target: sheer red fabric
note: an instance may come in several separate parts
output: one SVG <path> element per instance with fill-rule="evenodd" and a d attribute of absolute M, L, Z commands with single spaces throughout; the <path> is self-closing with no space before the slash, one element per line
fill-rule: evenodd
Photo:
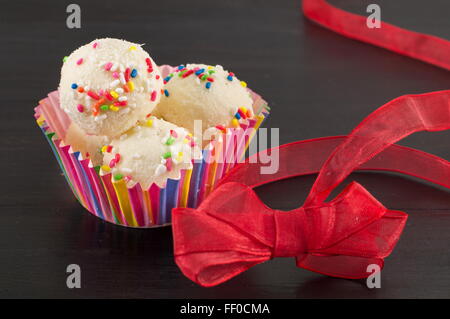
<path fill-rule="evenodd" d="M 450 189 L 450 163 L 444 159 L 416 150 L 395 145 L 397 141 L 413 133 L 421 131 L 437 131 L 450 129 L 450 90 L 417 95 L 408 95 L 393 100 L 372 113 L 346 137 L 332 137 L 292 143 L 281 146 L 274 151 L 279 151 L 279 171 L 270 175 L 260 175 L 261 162 L 250 160 L 235 167 L 197 209 L 177 208 L 173 210 L 174 255 L 176 263 L 187 277 L 203 286 L 213 286 L 221 283 L 257 264 L 275 257 L 295 257 L 298 267 L 332 276 L 354 279 L 367 277 L 370 273 L 367 267 L 373 263 L 383 268 L 384 258 L 391 253 L 401 234 L 407 218 L 406 213 L 387 209 L 359 184 L 354 182 L 349 185 L 334 200 L 326 201 L 332 191 L 354 170 L 371 170 L 396 172 L 426 180 Z M 391 26 L 380 33 L 369 33 L 362 24 L 361 17 L 346 13 L 329 5 L 323 0 L 305 0 L 303 4 L 305 13 L 309 18 L 345 35 L 378 45 L 447 68 L 450 50 L 447 41 L 424 35 L 417 34 Z M 251 188 L 290 177 L 318 172 L 318 176 L 303 206 L 288 212 L 271 209 L 263 204 Z M 432 54 L 421 47 L 425 43 L 435 43 L 440 52 Z M 407 37 L 402 41 L 400 35 Z"/>

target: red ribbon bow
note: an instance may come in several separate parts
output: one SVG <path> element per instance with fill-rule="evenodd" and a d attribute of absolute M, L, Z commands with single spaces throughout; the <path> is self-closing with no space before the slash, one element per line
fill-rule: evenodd
<path fill-rule="evenodd" d="M 291 143 L 273 150 L 279 152 L 279 171 L 272 175 L 260 175 L 261 164 L 252 159 L 235 167 L 197 209 L 175 208 L 172 213 L 175 261 L 185 275 L 202 286 L 213 286 L 221 283 L 257 264 L 275 257 L 296 257 L 298 267 L 332 276 L 354 279 L 368 277 L 367 266 L 373 264 L 383 267 L 384 260 L 392 251 L 400 236 L 407 218 L 405 213 L 387 209 L 358 183 L 352 183 L 333 200 L 326 202 L 332 191 L 354 170 L 390 171 L 412 176 L 450 188 L 450 163 L 436 156 L 393 144 L 411 134 L 420 131 L 436 131 L 450 129 L 450 90 L 419 95 L 407 95 L 391 101 L 370 115 L 346 137 L 334 137 Z M 384 23 L 382 29 L 372 33 L 366 30 L 362 17 L 344 12 L 329 5 L 324 0 L 303 0 L 304 13 L 311 19 L 335 31 L 445 68 L 449 67 L 449 41 L 415 33 Z M 251 188 L 267 183 L 295 176 L 318 173 L 318 177 L 303 207 L 288 212 L 271 209 L 261 202 Z"/>

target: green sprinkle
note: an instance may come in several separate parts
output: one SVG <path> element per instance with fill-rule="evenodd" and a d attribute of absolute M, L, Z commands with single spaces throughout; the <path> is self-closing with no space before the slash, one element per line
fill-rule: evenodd
<path fill-rule="evenodd" d="M 165 144 L 168 145 L 172 145 L 174 143 L 175 139 L 173 137 L 169 137 L 166 142 Z"/>
<path fill-rule="evenodd" d="M 171 157 L 171 152 L 167 152 L 163 154 L 163 158 L 166 159 L 170 157 Z"/>
<path fill-rule="evenodd" d="M 179 77 L 182 77 L 183 75 L 187 70 L 182 70 L 184 71 L 179 72 Z"/>
<path fill-rule="evenodd" d="M 201 78 L 202 81 L 206 80 L 208 76 L 209 75 L 204 74 Z"/>
<path fill-rule="evenodd" d="M 65 56 L 63 59 L 63 63 L 65 63 L 67 61 L 68 57 L 69 56 Z"/>
<path fill-rule="evenodd" d="M 105 111 L 109 109 L 109 106 L 107 105 L 103 105 L 99 108 L 104 111 Z"/>
<path fill-rule="evenodd" d="M 123 177 L 123 175 L 121 174 L 115 174 L 114 176 L 114 180 L 117 181 L 121 180 Z"/>
<path fill-rule="evenodd" d="M 210 75 L 215 73 L 215 71 L 213 70 L 209 70 L 208 72 Z"/>

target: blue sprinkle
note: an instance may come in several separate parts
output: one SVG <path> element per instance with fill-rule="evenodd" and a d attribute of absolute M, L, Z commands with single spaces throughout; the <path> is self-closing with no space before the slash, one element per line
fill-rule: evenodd
<path fill-rule="evenodd" d="M 230 75 L 228 75 L 227 78 L 229 81 L 232 81 L 233 77 Z"/>
<path fill-rule="evenodd" d="M 199 75 L 205 71 L 203 68 L 198 70 L 195 72 L 195 75 Z"/>
<path fill-rule="evenodd" d="M 205 86 L 208 90 L 211 86 L 211 82 L 207 82 Z"/>
<path fill-rule="evenodd" d="M 137 70 L 135 69 L 133 69 L 130 74 L 131 77 L 134 78 L 137 76 Z"/>
<path fill-rule="evenodd" d="M 241 120 L 241 115 L 238 113 L 236 113 L 235 116 L 235 118 L 239 120 L 240 118 Z"/>
<path fill-rule="evenodd" d="M 167 89 L 165 89 L 164 92 L 165 96 L 168 97 L 169 97 L 169 93 Z"/>
<path fill-rule="evenodd" d="M 179 67 L 178 65 L 178 70 L 180 70 L 184 68 L 184 65 L 180 65 Z"/>
<path fill-rule="evenodd" d="M 75 83 L 74 82 L 71 86 L 72 89 L 77 89 L 78 85 Z"/>
<path fill-rule="evenodd" d="M 171 78 L 171 76 L 167 76 L 164 80 L 165 82 L 169 82 L 169 81 Z"/>

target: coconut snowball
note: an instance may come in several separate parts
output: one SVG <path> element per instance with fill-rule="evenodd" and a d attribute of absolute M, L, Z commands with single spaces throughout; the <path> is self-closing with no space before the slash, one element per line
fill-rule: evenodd
<path fill-rule="evenodd" d="M 100 151 L 102 146 L 108 143 L 108 138 L 104 136 L 87 135 L 85 132 L 72 122 L 67 130 L 64 138 L 64 142 L 66 145 L 70 145 L 73 151 L 76 152 L 76 151 L 81 152 L 84 158 L 90 158 L 94 166 L 102 165 L 103 157 Z"/>
<path fill-rule="evenodd" d="M 105 38 L 95 40 L 81 47 L 73 52 L 66 58 L 61 71 L 61 77 L 59 88 L 61 106 L 73 121 L 88 134 L 115 137 L 134 126 L 137 121 L 152 111 L 160 99 L 163 82 L 158 67 L 148 53 L 142 49 L 141 45 L 118 39 Z"/>
<path fill-rule="evenodd" d="M 184 129 L 166 121 L 158 119 L 153 116 L 149 116 L 146 120 L 116 139 L 112 140 L 108 146 L 104 148 L 104 158 L 102 170 L 107 172 L 111 171 L 114 179 L 118 180 L 125 178 L 129 186 L 139 182 L 145 190 L 155 182 L 159 187 L 164 187 L 168 178 L 175 179 L 180 179 L 180 170 L 192 168 L 192 159 L 201 159 L 201 151 L 196 145 L 191 134 Z"/>
<path fill-rule="evenodd" d="M 227 127 L 233 126 L 237 127 L 240 116 L 236 117 L 238 110 L 241 109 L 246 113 L 252 113 L 252 106 L 253 102 L 246 88 L 246 83 L 240 80 L 231 72 L 224 70 L 222 66 L 218 65 L 214 67 L 202 64 L 189 64 L 179 66 L 176 71 L 172 73 L 163 80 L 166 82 L 164 89 L 165 94 L 162 97 L 160 102 L 155 109 L 154 114 L 159 117 L 185 128 L 197 136 L 197 132 L 194 133 L 194 120 L 201 120 L 202 125 L 201 130 L 203 131 L 211 127 L 221 125 Z"/>

